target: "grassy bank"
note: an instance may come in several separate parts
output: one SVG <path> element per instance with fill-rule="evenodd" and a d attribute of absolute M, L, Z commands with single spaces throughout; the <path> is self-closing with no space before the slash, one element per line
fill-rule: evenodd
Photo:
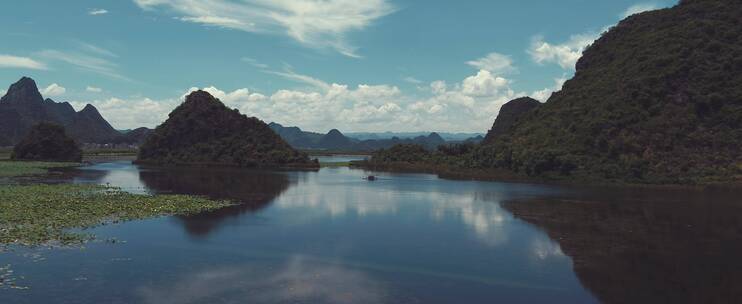
<path fill-rule="evenodd" d="M 154 196 L 130 194 L 115 188 L 93 185 L 80 185 L 64 184 L 62 185 L 36 185 L 20 186 L 12 185 L 0 186 L 0 245 L 16 244 L 27 245 L 36 245 L 48 243 L 59 243 L 66 244 L 83 242 L 88 236 L 82 233 L 72 232 L 69 229 L 93 227 L 107 222 L 124 221 L 168 215 L 192 214 L 229 206 L 228 202 L 211 200 L 204 198 L 180 195 L 158 195 Z"/>
<path fill-rule="evenodd" d="M 50 168 L 72 167 L 80 165 L 77 163 L 53 162 L 21 161 L 14 161 L 0 160 L 0 177 L 7 177 L 24 176 L 46 174 Z"/>

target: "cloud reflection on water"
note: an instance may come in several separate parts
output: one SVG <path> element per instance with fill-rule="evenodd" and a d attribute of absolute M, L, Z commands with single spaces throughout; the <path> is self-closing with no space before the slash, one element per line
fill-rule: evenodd
<path fill-rule="evenodd" d="M 144 303 L 166 304 L 171 303 L 187 303 L 222 302 L 225 298 L 234 299 L 224 303 L 282 303 L 286 302 L 325 303 L 386 303 L 385 286 L 361 271 L 345 268 L 340 265 L 319 263 L 313 260 L 309 260 L 299 255 L 291 258 L 277 270 L 270 265 L 258 265 L 253 264 L 202 270 L 195 273 L 187 273 L 173 282 L 161 285 L 139 287 L 139 293 Z"/>

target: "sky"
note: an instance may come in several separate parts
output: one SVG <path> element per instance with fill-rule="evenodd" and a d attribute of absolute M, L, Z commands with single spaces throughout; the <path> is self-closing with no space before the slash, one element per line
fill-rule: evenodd
<path fill-rule="evenodd" d="M 677 0 L 504 0 L 458 1 L 430 0 L 156 0 L 65 1 L 7 0 L 0 2 L 0 96 L 14 82 L 26 75 L 35 79 L 44 97 L 70 102 L 78 111 L 91 102 L 116 129 L 158 126 L 191 90 L 203 89 L 243 113 L 267 121 L 323 133 L 335 127 L 345 132 L 418 131 L 458 132 L 487 132 L 504 102 L 526 95 L 544 101 L 574 74 L 574 66 L 585 47 L 627 15 L 676 5 Z"/>

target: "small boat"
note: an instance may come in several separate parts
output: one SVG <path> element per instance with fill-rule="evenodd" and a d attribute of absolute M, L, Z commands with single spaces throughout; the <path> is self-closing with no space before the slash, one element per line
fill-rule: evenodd
<path fill-rule="evenodd" d="M 370 175 L 366 177 L 366 180 L 371 181 L 375 181 L 376 179 L 377 178 L 373 175 Z"/>

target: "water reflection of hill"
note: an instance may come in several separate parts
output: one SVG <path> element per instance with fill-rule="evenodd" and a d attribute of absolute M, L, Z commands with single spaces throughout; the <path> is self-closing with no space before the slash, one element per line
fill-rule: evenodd
<path fill-rule="evenodd" d="M 551 238 L 559 243 L 563 252 L 572 257 L 575 271 L 582 282 L 602 301 L 608 303 L 742 303 L 742 291 L 739 284 L 742 280 L 742 204 L 738 203 L 739 194 L 678 191 L 641 191 L 608 192 L 569 199 L 510 202 L 502 205 L 517 217 L 543 228 Z"/>
<path fill-rule="evenodd" d="M 254 212 L 267 206 L 278 196 L 290 187 L 290 181 L 285 173 L 255 170 L 245 170 L 222 168 L 217 169 L 191 168 L 183 168 L 162 170 L 142 168 L 139 172 L 140 180 L 152 191 L 158 193 L 173 193 L 206 196 L 215 199 L 225 199 L 234 201 L 240 204 L 213 211 L 191 216 L 181 216 L 177 217 L 183 224 L 187 232 L 193 236 L 205 236 L 229 220 L 244 214 Z"/>

